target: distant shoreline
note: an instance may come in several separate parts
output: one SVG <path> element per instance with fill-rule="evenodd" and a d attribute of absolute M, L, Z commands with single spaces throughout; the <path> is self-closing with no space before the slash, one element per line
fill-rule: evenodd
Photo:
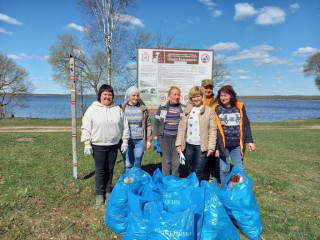
<path fill-rule="evenodd" d="M 239 99 L 253 99 L 260 100 L 258 99 L 265 100 L 320 100 L 320 95 L 304 96 L 306 95 L 264 95 L 262 96 L 238 96 Z M 70 96 L 70 94 L 31 94 L 28 96 L 46 96 L 63 97 Z M 85 95 L 85 97 L 96 97 L 96 95 Z M 124 95 L 117 95 L 114 97 L 118 98 L 120 97 L 124 97 Z"/>

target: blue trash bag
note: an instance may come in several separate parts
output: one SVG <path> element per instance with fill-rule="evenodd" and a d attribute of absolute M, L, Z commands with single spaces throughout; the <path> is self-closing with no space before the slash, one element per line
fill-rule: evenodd
<path fill-rule="evenodd" d="M 151 212 L 151 204 L 152 202 L 148 200 L 129 191 L 128 196 L 128 223 L 126 233 L 123 238 L 123 240 L 143 240 L 147 239 L 148 229 L 148 225 Z"/>
<path fill-rule="evenodd" d="M 184 187 L 179 189 L 171 190 L 165 190 L 163 193 L 163 207 L 165 211 L 172 213 L 182 212 L 188 209 L 194 209 L 194 240 L 201 240 L 201 232 L 203 220 L 204 206 L 204 195 L 205 189 L 197 187 Z"/>
<path fill-rule="evenodd" d="M 144 198 L 149 200 L 150 201 L 162 201 L 162 194 L 156 186 L 152 180 L 151 179 L 148 183 L 141 187 L 138 193 L 138 195 Z"/>
<path fill-rule="evenodd" d="M 259 208 L 256 200 L 252 191 L 253 181 L 244 173 L 236 166 L 234 166 L 230 174 L 226 179 L 219 192 L 219 196 L 227 212 L 234 224 L 238 226 L 243 234 L 244 234 L 250 239 L 254 240 L 258 240 L 260 237 L 262 229 L 262 224 L 260 218 Z M 228 183 L 232 176 L 233 175 L 242 175 L 244 181 L 234 186 L 229 184 Z"/>
<path fill-rule="evenodd" d="M 205 201 L 204 216 L 201 235 L 201 240 L 221 240 L 219 239 L 228 240 L 240 240 L 238 232 L 232 222 L 224 207 L 217 194 L 218 189 L 217 187 L 216 178 L 215 181 L 214 187 L 207 181 L 202 181 L 200 187 L 205 189 Z"/>
<path fill-rule="evenodd" d="M 150 181 L 151 181 L 151 176 L 146 172 L 138 168 L 134 167 L 128 171 L 120 176 L 111 193 L 109 197 L 105 214 L 105 220 L 104 218 L 105 223 L 111 230 L 120 235 L 123 236 L 125 235 L 128 221 L 127 219 L 128 209 L 127 207 L 128 203 L 128 193 L 131 192 L 136 194 L 140 189 L 142 187 Z"/>
<path fill-rule="evenodd" d="M 199 186 L 199 182 L 195 173 L 190 174 L 187 178 L 180 178 L 172 175 L 166 176 L 163 175 L 159 169 L 157 169 L 153 174 L 152 179 L 155 184 L 161 193 L 165 190 L 172 190 L 181 188 L 186 187 L 197 187 Z"/>
<path fill-rule="evenodd" d="M 170 213 L 164 210 L 161 202 L 152 202 L 151 207 L 152 210 L 150 216 L 148 227 L 148 240 L 194 240 L 195 235 L 194 230 L 194 209 L 188 209 L 182 212 Z"/>

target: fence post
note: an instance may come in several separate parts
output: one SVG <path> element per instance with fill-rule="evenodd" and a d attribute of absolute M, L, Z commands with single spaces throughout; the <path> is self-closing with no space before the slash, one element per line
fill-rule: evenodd
<path fill-rule="evenodd" d="M 76 108 L 76 95 L 75 76 L 75 63 L 74 58 L 71 54 L 69 60 L 70 67 L 70 71 L 71 89 L 71 104 L 72 124 L 72 140 L 73 160 L 73 177 L 77 179 L 77 169 L 78 165 L 77 154 L 77 127 Z"/>

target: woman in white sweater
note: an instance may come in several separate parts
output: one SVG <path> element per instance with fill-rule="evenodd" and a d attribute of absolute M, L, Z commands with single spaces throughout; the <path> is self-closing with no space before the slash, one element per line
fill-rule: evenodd
<path fill-rule="evenodd" d="M 100 87 L 98 94 L 98 101 L 93 102 L 91 106 L 87 110 L 82 121 L 82 129 L 81 142 L 85 142 L 84 154 L 88 156 L 93 154 L 95 162 L 95 179 L 96 205 L 103 205 L 105 201 L 108 197 L 112 189 L 112 184 L 113 172 L 116 160 L 119 141 L 122 139 L 121 153 L 124 153 L 128 151 L 128 141 L 130 134 L 127 120 L 125 117 L 123 112 L 119 106 L 113 103 L 114 95 L 113 89 L 110 85 L 104 84 Z"/>

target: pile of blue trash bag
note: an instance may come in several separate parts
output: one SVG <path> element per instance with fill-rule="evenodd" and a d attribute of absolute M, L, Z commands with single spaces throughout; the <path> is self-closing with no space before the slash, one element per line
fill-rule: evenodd
<path fill-rule="evenodd" d="M 208 240 L 220 239 L 235 240 L 240 239 L 237 228 L 250 239 L 259 239 L 262 229 L 259 210 L 258 206 L 252 191 L 252 181 L 249 177 L 236 167 L 233 168 L 224 185 L 219 189 L 215 180 L 213 184 L 203 180 L 200 185 L 195 173 L 190 174 L 187 178 L 181 178 L 173 176 L 164 176 L 158 168 L 151 177 L 148 173 L 138 168 L 134 168 L 122 174 L 115 185 L 109 197 L 105 214 L 105 224 L 113 231 L 122 237 L 123 240 Z M 231 187 L 227 184 L 233 174 L 239 174 L 244 177 L 244 181 Z"/>

